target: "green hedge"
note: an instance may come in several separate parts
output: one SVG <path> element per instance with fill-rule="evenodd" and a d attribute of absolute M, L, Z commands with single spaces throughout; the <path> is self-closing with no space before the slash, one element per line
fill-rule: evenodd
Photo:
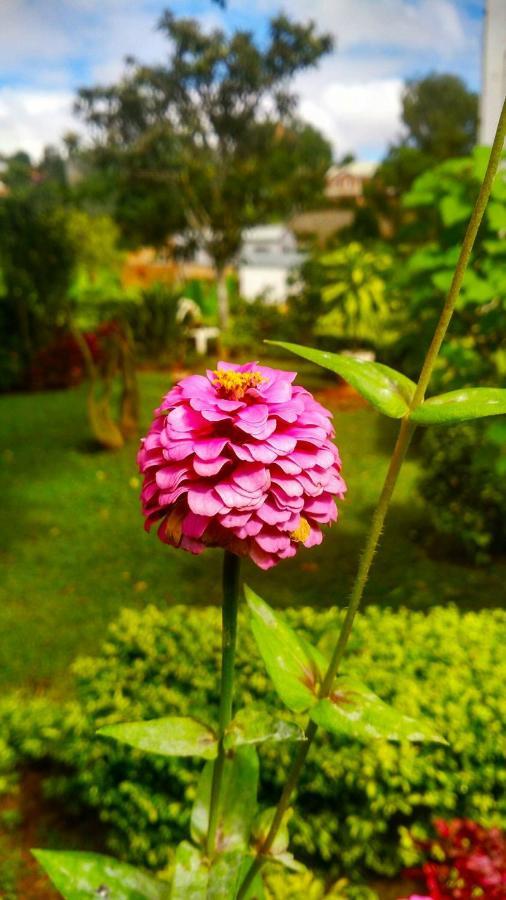
<path fill-rule="evenodd" d="M 451 747 L 400 745 L 376 742 L 366 746 L 320 734 L 304 771 L 292 825 L 292 846 L 296 856 L 317 866 L 337 863 L 341 871 L 355 878 L 363 869 L 391 875 L 412 858 L 401 838 L 406 827 L 427 831 L 434 816 L 466 815 L 481 822 L 506 825 L 506 774 L 504 756 L 506 611 L 489 611 L 461 614 L 454 608 L 433 608 L 427 615 L 409 611 L 394 612 L 370 608 L 357 620 L 346 668 L 364 679 L 380 696 L 408 714 L 429 716 L 449 742 Z M 93 736 L 96 728 L 106 723 L 190 712 L 212 723 L 217 717 L 216 691 L 219 660 L 219 615 L 216 609 L 193 610 L 177 607 L 163 612 L 151 606 L 142 612 L 126 610 L 110 628 L 99 655 L 75 663 L 76 699 L 62 707 L 39 699 L 23 705 L 15 698 L 0 705 L 1 732 L 20 760 L 52 760 L 54 774 L 47 786 L 75 809 L 94 808 L 107 829 L 109 850 L 133 862 L 160 868 L 167 863 L 167 849 L 186 835 L 199 763 L 152 757 Z M 280 705 L 273 694 L 243 616 L 238 657 L 238 702 Z M 262 802 L 270 806 L 277 798 L 292 753 L 289 744 L 262 749 Z M 334 612 L 302 609 L 286 613 L 293 624 L 324 648 L 335 622 Z"/>
<path fill-rule="evenodd" d="M 488 563 L 492 554 L 506 551 L 506 418 L 497 418 L 463 424 L 451 429 L 427 429 L 420 444 L 420 451 L 423 475 L 419 485 L 422 496 L 426 501 L 429 521 L 436 541 L 443 540 L 458 552 L 476 563 Z"/>

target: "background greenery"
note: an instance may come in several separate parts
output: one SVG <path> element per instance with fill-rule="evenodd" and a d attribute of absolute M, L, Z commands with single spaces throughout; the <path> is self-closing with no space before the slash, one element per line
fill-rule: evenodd
<path fill-rule="evenodd" d="M 219 602 L 220 552 L 211 550 L 199 558 L 160 546 L 155 534 L 144 535 L 138 499 L 140 488 L 135 462 L 136 447 L 133 443 L 114 454 L 96 449 L 90 440 L 82 388 L 68 391 L 0 396 L 2 481 L 3 514 L 0 524 L 4 576 L 0 590 L 0 678 L 4 685 L 29 684 L 36 688 L 57 682 L 61 690 L 68 664 L 78 652 L 93 649 L 102 636 L 104 628 L 122 605 L 143 606 L 148 599 L 162 607 L 176 602 L 203 605 Z M 381 419 L 368 408 L 338 409 L 335 379 L 322 380 L 316 368 L 297 362 L 301 383 L 324 392 L 321 398 L 335 410 L 335 427 L 349 489 L 337 527 L 330 529 L 321 547 L 299 555 L 268 575 L 273 602 L 277 605 L 312 604 L 316 606 L 343 605 L 351 583 L 370 513 L 378 494 L 394 438 L 395 423 Z M 494 569 L 474 569 L 442 557 L 433 558 L 416 538 L 416 530 L 424 528 L 427 512 L 414 487 L 421 468 L 412 455 L 403 471 L 383 540 L 381 567 L 374 567 L 367 595 L 368 602 L 425 609 L 451 600 L 466 608 L 500 605 L 503 601 L 506 564 L 499 562 Z M 151 415 L 171 381 L 167 374 L 141 372 L 142 428 L 146 429 Z M 266 576 L 247 564 L 245 571 L 252 586 L 265 593 Z M 289 369 L 294 360 L 284 358 L 276 363 Z"/>
<path fill-rule="evenodd" d="M 47 148 L 38 164 L 21 152 L 1 161 L 5 194 L 0 200 L 0 391 L 69 386 L 71 390 L 0 396 L 1 559 L 5 573 L 0 589 L 0 729 L 0 819 L 5 826 L 22 816 L 26 848 L 31 846 L 30 821 L 39 821 L 36 796 L 40 784 L 53 796 L 49 808 L 62 818 L 35 842 L 48 846 L 93 843 L 151 867 L 168 864 L 167 846 L 184 836 L 197 767 L 152 759 L 94 738 L 97 724 L 190 709 L 209 717 L 215 710 L 218 645 L 219 551 L 196 558 L 172 550 L 142 532 L 134 441 L 112 454 L 94 443 L 86 416 L 86 368 L 75 333 L 79 329 L 99 370 L 107 370 L 109 349 L 99 336 L 118 329 L 140 365 L 141 433 L 147 429 L 153 409 L 181 370 L 206 367 L 191 353 L 187 327 L 177 321 L 178 299 L 191 296 L 203 324 L 216 325 L 221 311 L 222 347 L 232 360 L 256 359 L 266 338 L 292 340 L 332 350 L 366 350 L 415 377 L 443 300 L 488 154 L 476 144 L 477 97 L 455 76 L 433 73 L 405 85 L 402 134 L 353 208 L 354 222 L 324 245 L 307 240 L 308 257 L 283 306 L 244 302 L 226 266 L 236 255 L 245 226 L 289 220 L 297 212 L 332 207 L 323 190 L 332 147 L 318 131 L 297 119 L 291 77 L 329 52 L 330 37 L 279 15 L 261 47 L 243 33 L 202 33 L 199 24 L 165 14 L 160 25 L 174 47 L 186 50 L 155 68 L 133 60 L 118 83 L 79 91 L 78 105 L 88 137 L 67 136 L 61 149 Z M 312 863 L 352 873 L 392 873 L 412 858 L 405 827 L 426 834 L 432 815 L 465 815 L 504 825 L 504 774 L 498 725 L 504 717 L 504 612 L 506 517 L 504 424 L 489 421 L 446 432 L 419 433 L 402 473 L 367 593 L 368 610 L 359 619 L 349 664 L 383 697 L 409 712 L 424 712 L 450 740 L 449 749 L 343 744 L 327 739 L 304 773 L 293 830 L 295 852 Z M 245 563 L 245 578 L 275 606 L 292 607 L 290 619 L 317 641 L 336 614 L 326 607 L 343 608 L 392 448 L 396 424 L 379 418 L 337 381 L 297 361 L 301 381 L 332 409 L 349 491 L 338 524 L 321 545 L 265 575 Z M 468 385 L 502 384 L 506 370 L 506 244 L 506 181 L 504 169 L 498 178 L 430 392 Z M 191 255 L 200 243 L 214 260 L 217 280 L 126 288 L 121 270 L 127 248 L 154 245 L 162 258 Z M 273 702 L 248 636 L 241 645 L 240 678 L 243 701 Z M 17 874 L 19 847 L 10 836 L 0 839 L 0 893 L 10 900 L 27 893 Z M 281 784 L 288 759 L 266 751 L 262 801 L 271 803 Z M 325 888 L 304 877 L 287 886 L 274 876 L 276 897 L 321 897 Z M 296 365 L 287 357 L 270 361 L 288 370 Z M 331 896 L 352 896 L 342 884 Z"/>
<path fill-rule="evenodd" d="M 506 708 L 503 688 L 506 671 L 503 649 L 506 638 L 506 611 L 462 612 L 451 606 L 422 612 L 368 608 L 356 623 L 345 670 L 366 681 L 382 698 L 410 716 L 424 715 L 448 741 L 448 746 L 372 741 L 366 745 L 321 734 L 302 774 L 291 827 L 294 855 L 312 865 L 331 867 L 327 874 L 344 872 L 354 879 L 375 873 L 391 875 L 416 858 L 407 833 L 428 837 L 432 818 L 466 816 L 487 824 L 506 825 L 506 804 L 503 724 Z M 98 651 L 74 665 L 75 696 L 67 703 L 16 697 L 0 703 L 0 722 L 5 741 L 20 763 L 44 766 L 46 791 L 65 802 L 66 816 L 93 810 L 105 828 L 97 837 L 117 856 L 160 870 L 171 861 L 171 848 L 185 836 L 200 762 L 148 755 L 95 736 L 95 728 L 116 722 L 192 713 L 204 721 L 214 722 L 218 710 L 214 676 L 219 667 L 220 642 L 219 610 L 178 607 L 164 612 L 150 605 L 141 611 L 125 610 L 108 631 Z M 237 663 L 237 707 L 254 704 L 280 709 L 242 612 Z M 270 806 L 282 787 L 292 751 L 290 745 L 261 746 L 261 803 Z M 337 622 L 336 611 L 305 608 L 286 612 L 290 623 L 329 652 Z M 276 600 L 276 587 L 269 585 L 268 600 Z"/>

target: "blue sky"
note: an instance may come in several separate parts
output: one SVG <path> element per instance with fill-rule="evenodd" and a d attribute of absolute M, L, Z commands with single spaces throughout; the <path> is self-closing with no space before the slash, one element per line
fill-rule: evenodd
<path fill-rule="evenodd" d="M 337 50 L 321 62 L 318 68 L 297 77 L 294 87 L 299 97 L 300 114 L 321 129 L 333 143 L 337 157 L 351 150 L 363 159 L 378 159 L 400 130 L 400 98 L 403 80 L 435 70 L 458 73 L 474 90 L 480 89 L 481 43 L 484 0 L 288 0 L 230 0 L 224 12 L 209 0 L 175 0 L 169 5 L 176 14 L 198 17 L 205 25 L 248 28 L 260 36 L 265 34 L 269 16 L 283 9 L 299 20 L 315 19 L 321 29 L 333 32 Z M 161 0 L 0 0 L 0 154 L 24 148 L 36 157 L 46 143 L 57 143 L 64 133 L 78 125 L 72 114 L 72 102 L 76 87 L 108 82 L 120 75 L 124 56 L 131 54 L 146 62 L 162 59 L 167 47 L 154 25 L 167 4 Z"/>

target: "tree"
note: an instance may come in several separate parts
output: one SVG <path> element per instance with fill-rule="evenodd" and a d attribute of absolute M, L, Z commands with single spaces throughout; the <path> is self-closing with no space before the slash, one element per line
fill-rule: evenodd
<path fill-rule="evenodd" d="M 407 131 L 406 143 L 430 157 L 435 162 L 470 153 L 476 142 L 478 119 L 478 99 L 476 94 L 468 90 L 462 80 L 455 75 L 432 73 L 422 79 L 407 81 L 402 100 L 402 118 Z"/>
<path fill-rule="evenodd" d="M 476 143 L 478 115 L 478 102 L 476 94 L 468 90 L 463 81 L 455 75 L 432 73 L 421 79 L 407 81 L 402 98 L 402 117 L 405 133 L 397 143 L 391 145 L 385 158 L 365 191 L 367 203 L 379 218 L 389 222 L 391 229 L 397 233 L 407 219 L 399 202 L 402 195 L 410 189 L 416 178 L 439 163 L 451 158 L 468 155 Z"/>
<path fill-rule="evenodd" d="M 313 22 L 302 26 L 281 15 L 271 19 L 268 40 L 260 46 L 249 31 L 237 31 L 230 36 L 218 29 L 206 34 L 194 19 L 179 19 L 165 11 L 158 26 L 169 41 L 171 50 L 168 65 L 146 66 L 129 59 L 125 75 L 117 85 L 80 90 L 76 109 L 94 132 L 96 150 L 124 163 L 133 180 L 150 186 L 149 197 L 169 196 L 182 216 L 185 232 L 198 238 L 213 259 L 217 274 L 220 325 L 227 326 L 228 306 L 224 270 L 239 249 L 243 228 L 269 216 L 283 215 L 288 208 L 307 202 L 307 177 L 314 149 L 315 129 L 305 129 L 294 117 L 295 100 L 287 81 L 298 72 L 315 64 L 333 46 L 330 36 L 317 34 Z M 160 240 L 166 238 L 170 224 L 154 205 L 155 221 Z M 315 170 L 328 155 L 320 138 Z"/>
<path fill-rule="evenodd" d="M 32 183 L 33 165 L 29 155 L 23 151 L 19 151 L 9 156 L 4 156 L 0 157 L 1 167 L 1 179 L 10 192 L 26 191 L 31 188 Z"/>
<path fill-rule="evenodd" d="M 29 362 L 34 352 L 52 337 L 55 329 L 66 324 L 68 316 L 68 291 L 76 260 L 75 248 L 69 236 L 64 208 L 48 202 L 46 196 L 38 196 L 35 191 L 28 195 L 18 196 L 14 194 L 3 199 L 0 205 L 0 261 L 3 279 L 3 295 L 0 308 L 0 329 L 12 346 L 20 355 L 25 365 Z"/>

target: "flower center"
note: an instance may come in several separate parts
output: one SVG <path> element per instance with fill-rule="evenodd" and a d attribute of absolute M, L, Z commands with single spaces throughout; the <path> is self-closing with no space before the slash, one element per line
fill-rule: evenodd
<path fill-rule="evenodd" d="M 308 521 L 304 517 L 300 517 L 299 523 L 296 529 L 290 534 L 290 538 L 295 541 L 303 543 L 307 540 L 310 535 L 311 530 Z"/>
<path fill-rule="evenodd" d="M 267 381 L 267 378 L 258 372 L 241 372 L 230 370 L 214 370 L 214 375 L 213 386 L 224 396 L 233 400 L 241 400 L 249 389 L 258 387 L 262 382 Z"/>

